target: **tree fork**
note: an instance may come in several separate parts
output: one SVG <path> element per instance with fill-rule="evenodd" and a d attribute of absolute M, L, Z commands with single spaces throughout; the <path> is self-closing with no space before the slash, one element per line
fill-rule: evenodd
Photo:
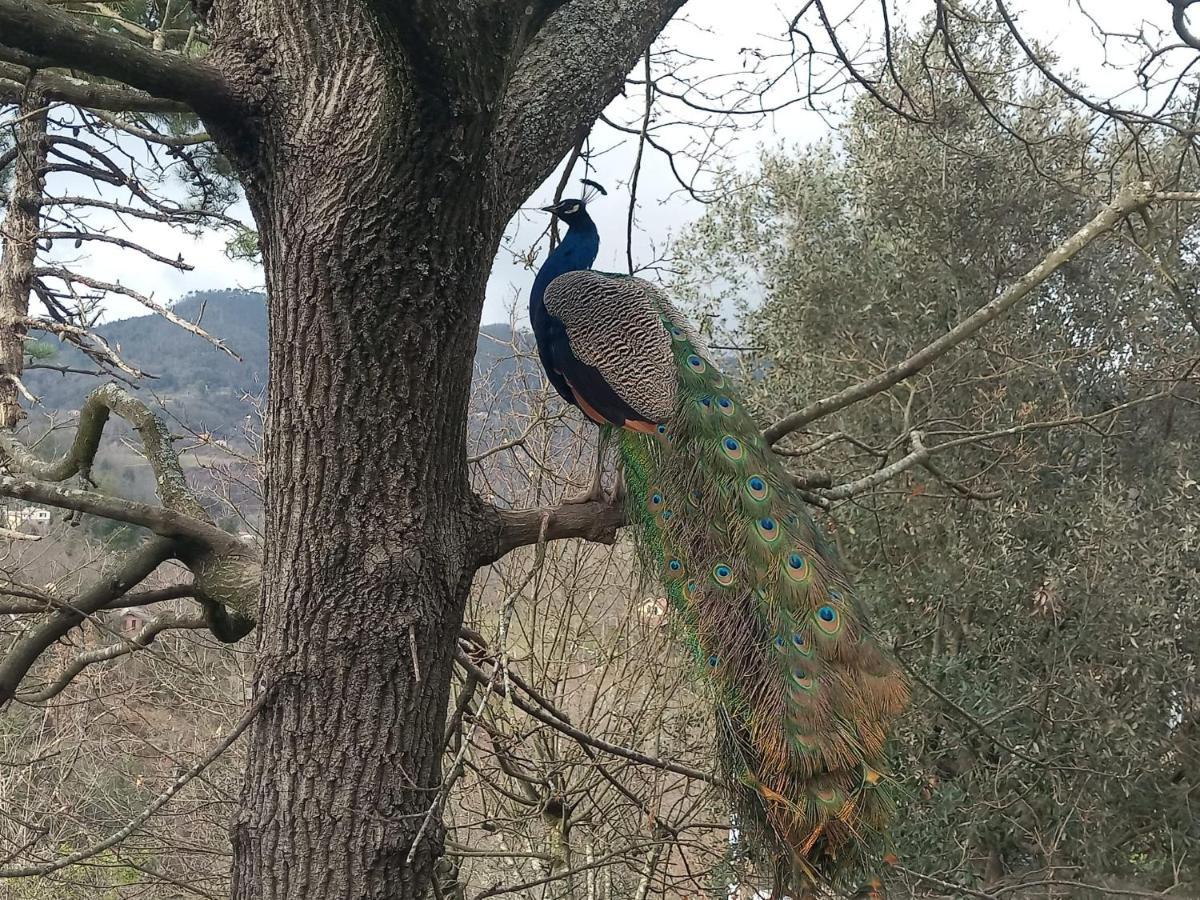
<path fill-rule="evenodd" d="M 425 16 L 426 33 L 404 3 L 264 0 L 216 0 L 202 5 L 213 35 L 211 54 L 202 61 L 130 46 L 125 40 L 83 25 L 59 42 L 66 15 L 32 0 L 0 0 L 0 32 L 9 46 L 194 107 L 239 173 L 259 228 L 269 297 L 270 363 L 266 457 L 267 518 L 256 693 L 271 691 L 252 730 L 240 811 L 233 825 L 234 898 L 424 898 L 442 848 L 443 824 L 434 820 L 417 842 L 419 825 L 442 783 L 441 743 L 456 643 L 471 579 L 481 562 L 530 539 L 526 518 L 506 520 L 470 492 L 464 438 L 472 362 L 488 272 L 506 222 L 621 88 L 624 76 L 684 0 L 535 0 L 517 5 L 446 3 L 446 16 Z M 428 56 L 445 70 L 456 104 L 440 108 L 415 68 Z"/>

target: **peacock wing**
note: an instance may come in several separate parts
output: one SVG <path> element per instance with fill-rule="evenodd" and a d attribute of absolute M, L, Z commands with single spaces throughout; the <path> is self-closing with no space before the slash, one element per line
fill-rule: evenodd
<path fill-rule="evenodd" d="M 563 373 L 576 389 L 587 392 L 586 381 L 597 373 L 607 387 L 645 421 L 664 422 L 675 411 L 678 383 L 671 338 L 664 323 L 666 301 L 661 291 L 642 279 L 609 275 L 588 270 L 566 273 L 554 279 L 546 289 L 544 300 L 548 313 L 563 324 L 573 359 L 562 361 Z M 580 365 L 577 372 L 570 371 L 576 360 Z"/>

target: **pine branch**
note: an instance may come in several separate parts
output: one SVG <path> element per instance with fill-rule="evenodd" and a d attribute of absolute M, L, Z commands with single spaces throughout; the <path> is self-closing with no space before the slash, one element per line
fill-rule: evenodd
<path fill-rule="evenodd" d="M 59 101 L 90 109 L 101 109 L 111 112 L 187 112 L 191 107 L 181 102 L 154 97 L 146 92 L 114 85 L 92 83 L 66 76 L 39 71 L 30 79 L 27 70 L 0 62 L 0 102 L 17 103 L 29 90 L 49 100 Z M 5 48 L 0 47 L 0 60 L 5 54 Z"/>
<path fill-rule="evenodd" d="M 176 54 L 154 51 L 132 40 L 85 24 L 76 17 L 34 0 L 0 0 L 0 31 L 5 46 L 14 50 L 34 55 L 61 67 L 80 70 L 118 81 L 144 91 L 151 96 L 185 104 L 200 114 L 227 121 L 240 107 L 239 100 L 220 71 L 210 64 Z"/>

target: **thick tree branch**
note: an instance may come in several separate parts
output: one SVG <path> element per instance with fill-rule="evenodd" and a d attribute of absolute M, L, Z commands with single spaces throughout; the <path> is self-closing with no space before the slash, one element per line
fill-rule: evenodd
<path fill-rule="evenodd" d="M 1046 256 L 1028 272 L 994 299 L 965 319 L 952 329 L 906 359 L 872 378 L 816 401 L 778 421 L 763 433 L 767 441 L 773 443 L 788 434 L 824 416 L 879 393 L 907 379 L 962 343 L 986 325 L 1005 314 L 1095 240 L 1113 229 L 1130 214 L 1146 206 L 1156 198 L 1150 182 L 1136 182 L 1128 185 L 1094 218 Z"/>
<path fill-rule="evenodd" d="M 616 531 L 626 523 L 626 513 L 620 502 L 602 501 L 574 504 L 566 504 L 550 509 L 529 509 L 505 510 L 488 506 L 488 512 L 499 520 L 499 527 L 492 542 L 481 550 L 478 565 L 486 565 L 496 561 L 517 547 L 538 543 L 542 532 L 543 520 L 549 517 L 545 527 L 545 540 L 581 538 L 596 542 L 610 544 L 616 540 Z"/>
<path fill-rule="evenodd" d="M 196 598 L 204 608 L 213 634 L 223 641 L 234 642 L 254 629 L 262 566 L 254 550 L 216 526 L 188 484 L 166 424 L 143 403 L 116 384 L 108 384 L 92 393 L 82 409 L 74 443 L 60 459 L 49 462 L 38 461 L 13 435 L 0 432 L 0 445 L 12 469 L 60 482 L 77 474 L 88 475 L 110 412 L 120 416 L 136 428 L 156 481 L 156 491 L 164 506 L 157 507 L 35 480 L 0 477 L 0 496 L 10 496 L 138 525 L 174 542 L 174 555 L 187 565 L 195 577 Z"/>
<path fill-rule="evenodd" d="M 177 101 L 154 97 L 146 92 L 117 85 L 93 83 L 59 74 L 39 71 L 30 78 L 28 70 L 0 62 L 0 102 L 15 103 L 30 90 L 47 99 L 64 102 L 90 109 L 101 109 L 111 112 L 186 112 L 191 109 L 188 105 Z"/>
<path fill-rule="evenodd" d="M 93 27 L 70 15 L 33 0 L 0 0 L 0 31 L 7 46 L 51 60 L 58 66 L 81 70 L 128 84 L 153 96 L 184 103 L 202 114 L 225 120 L 236 113 L 240 105 L 228 82 L 216 68 L 204 62 L 179 55 L 151 50 L 132 40 Z"/>
<path fill-rule="evenodd" d="M 148 406 L 117 384 L 110 383 L 93 392 L 81 408 L 75 439 L 71 447 L 60 459 L 50 462 L 41 462 L 11 435 L 0 432 L 0 447 L 19 471 L 44 481 L 62 481 L 79 473 L 88 475 L 110 412 L 120 416 L 136 429 L 141 439 L 146 457 L 155 475 L 157 495 L 166 507 L 211 526 L 211 520 L 188 486 L 166 424 L 150 410 Z"/>
<path fill-rule="evenodd" d="M 148 505 L 79 489 L 64 488 L 57 485 L 0 475 L 0 496 L 35 502 L 61 509 L 71 510 L 143 527 L 162 537 L 195 543 L 218 552 L 237 552 L 244 549 L 235 537 L 208 523 L 168 508 Z"/>
<path fill-rule="evenodd" d="M 253 631 L 261 578 L 261 563 L 254 551 L 236 538 L 208 522 L 168 508 L 151 506 L 77 489 L 69 489 L 46 483 L 0 476 L 0 495 L 95 515 L 144 527 L 169 543 L 170 555 L 186 564 L 195 577 L 195 597 L 205 609 L 211 632 L 224 642 L 235 642 Z"/>
<path fill-rule="evenodd" d="M 156 536 L 138 549 L 110 563 L 89 588 L 72 602 L 24 633 L 0 659 L 0 708 L 12 699 L 20 682 L 43 652 L 86 618 L 147 578 L 161 564 L 175 554 L 174 541 Z"/>
<path fill-rule="evenodd" d="M 519 60 L 502 102 L 496 140 L 496 172 L 513 206 L 520 203 L 544 179 L 624 85 L 625 76 L 685 0 L 576 0 L 554 11 Z"/>
<path fill-rule="evenodd" d="M 72 445 L 59 459 L 47 462 L 39 459 L 24 446 L 11 432 L 0 430 L 0 448 L 8 458 L 10 467 L 43 481 L 60 482 L 80 473 L 86 481 L 90 481 L 90 473 L 111 407 L 97 399 L 104 389 L 93 394 L 79 411 L 79 420 Z"/>

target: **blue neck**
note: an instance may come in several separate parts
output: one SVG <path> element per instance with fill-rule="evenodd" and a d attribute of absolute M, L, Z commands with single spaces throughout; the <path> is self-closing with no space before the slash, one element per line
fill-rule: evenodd
<path fill-rule="evenodd" d="M 549 256 L 538 272 L 530 294 L 530 319 L 540 319 L 544 310 L 543 299 L 546 288 L 553 279 L 566 272 L 590 269 L 595 260 L 599 247 L 599 236 L 597 228 L 586 212 L 581 212 L 572 223 L 564 239 Z"/>

